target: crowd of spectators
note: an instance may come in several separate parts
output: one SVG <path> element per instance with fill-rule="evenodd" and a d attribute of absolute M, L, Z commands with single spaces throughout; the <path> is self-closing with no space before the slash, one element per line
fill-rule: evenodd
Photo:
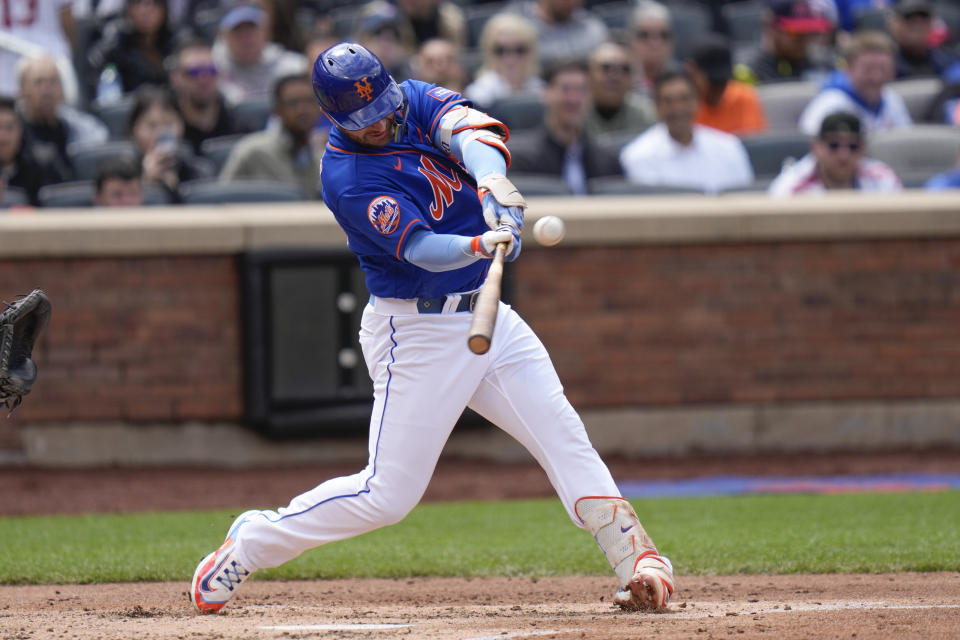
<path fill-rule="evenodd" d="M 960 8 L 945 0 L 491 0 L 49 0 L 34 2 L 0 2 L 0 197 L 6 205 L 46 206 L 63 183 L 88 189 L 76 203 L 103 206 L 190 202 L 191 184 L 260 180 L 289 185 L 293 199 L 319 199 L 318 172 L 329 127 L 312 94 L 309 72 L 313 61 L 327 47 L 347 38 L 361 43 L 380 57 L 399 82 L 412 77 L 454 89 L 511 126 L 512 176 L 523 184 L 579 195 L 604 192 L 679 190 L 712 194 L 732 190 L 766 191 L 778 196 L 842 189 L 889 191 L 904 187 L 958 188 L 960 168 L 943 167 L 926 175 L 898 176 L 889 164 L 870 157 L 870 140 L 895 130 L 937 124 L 955 140 L 960 134 Z M 772 176 L 760 171 L 752 151 L 765 135 L 807 141 L 807 153 L 781 155 Z M 777 115 L 765 101 L 771 90 L 811 88 L 787 128 L 771 125 Z M 926 79 L 922 97 L 903 93 L 904 82 Z"/>

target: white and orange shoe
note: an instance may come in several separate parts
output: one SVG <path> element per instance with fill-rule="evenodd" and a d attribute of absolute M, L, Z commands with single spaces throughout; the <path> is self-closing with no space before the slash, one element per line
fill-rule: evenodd
<path fill-rule="evenodd" d="M 606 556 L 621 586 L 614 596 L 614 603 L 625 609 L 653 611 L 666 611 L 675 587 L 672 563 L 666 556 L 661 555 L 643 528 L 632 506 L 628 501 L 618 496 L 587 496 L 576 501 L 575 512 L 593 536 L 601 550 Z"/>
<path fill-rule="evenodd" d="M 217 613 L 235 595 L 237 587 L 253 573 L 246 569 L 236 560 L 236 531 L 252 516 L 261 512 L 253 510 L 241 514 L 233 523 L 223 544 L 215 551 L 207 555 L 199 564 L 193 576 L 190 593 L 193 605 L 199 613 Z"/>
<path fill-rule="evenodd" d="M 661 556 L 653 550 L 648 550 L 638 559 L 634 575 L 625 587 L 621 587 L 614 596 L 614 603 L 625 609 L 634 610 L 662 611 L 667 609 L 671 597 L 674 592 L 674 581 L 672 564 L 666 556 Z"/>

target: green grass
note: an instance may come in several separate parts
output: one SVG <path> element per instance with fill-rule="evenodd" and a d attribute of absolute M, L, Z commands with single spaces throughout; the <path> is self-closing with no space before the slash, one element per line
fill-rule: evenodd
<path fill-rule="evenodd" d="M 634 500 L 639 516 L 662 552 L 672 558 L 678 574 L 879 572 L 900 571 L 960 571 L 960 492 L 773 496 Z M 420 505 L 400 524 L 312 550 L 281 568 L 259 572 L 257 578 L 308 578 L 438 576 L 535 576 L 573 574 L 607 574 L 610 570 L 589 534 L 571 525 L 557 499 Z M 80 583 L 126 581 L 188 580 L 199 558 L 220 544 L 235 511 L 198 512 L 194 511 L 115 515 L 24 517 L 0 517 L 0 583 Z"/>

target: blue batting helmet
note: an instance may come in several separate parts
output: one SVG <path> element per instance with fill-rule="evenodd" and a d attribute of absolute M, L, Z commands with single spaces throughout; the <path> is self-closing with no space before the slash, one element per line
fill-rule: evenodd
<path fill-rule="evenodd" d="M 312 81 L 315 94 L 322 108 L 335 123 L 347 130 L 358 130 L 376 123 L 402 107 L 405 101 L 405 94 L 377 57 L 363 46 L 355 43 L 346 42 L 332 46 L 319 55 L 313 66 Z"/>

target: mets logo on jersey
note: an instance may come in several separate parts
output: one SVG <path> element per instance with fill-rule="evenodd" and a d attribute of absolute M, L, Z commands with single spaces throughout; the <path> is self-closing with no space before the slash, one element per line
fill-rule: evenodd
<path fill-rule="evenodd" d="M 394 198 L 387 196 L 379 196 L 371 201 L 368 207 L 368 217 L 370 222 L 378 232 L 384 235 L 388 235 L 398 228 L 400 215 L 399 205 Z"/>
<path fill-rule="evenodd" d="M 354 83 L 357 93 L 360 97 L 368 102 L 372 100 L 373 89 L 367 77 L 365 77 L 361 80 Z"/>
<path fill-rule="evenodd" d="M 461 190 L 462 184 L 458 175 L 452 171 L 448 171 L 428 157 L 421 155 L 420 160 L 421 166 L 417 169 L 430 183 L 432 190 L 433 200 L 429 208 L 431 216 L 438 221 L 442 219 L 445 209 L 453 203 L 454 193 Z"/>

